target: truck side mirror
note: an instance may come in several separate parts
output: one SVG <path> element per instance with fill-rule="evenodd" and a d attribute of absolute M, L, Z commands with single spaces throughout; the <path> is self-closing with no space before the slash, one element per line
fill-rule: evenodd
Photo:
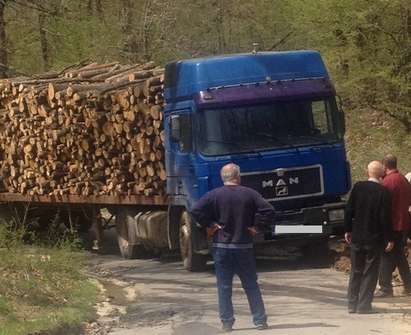
<path fill-rule="evenodd" d="M 188 114 L 179 114 L 177 115 L 172 115 L 170 118 L 170 137 L 173 142 L 178 142 L 180 146 L 181 151 L 188 152 L 192 150 L 192 127 L 191 116 Z"/>
<path fill-rule="evenodd" d="M 172 115 L 170 118 L 170 136 L 172 141 L 175 142 L 179 142 L 181 138 L 181 120 L 180 115 Z"/>
<path fill-rule="evenodd" d="M 345 115 L 343 111 L 341 110 L 340 109 L 339 114 L 340 122 L 343 135 L 344 133 L 345 135 L 346 130 Z"/>
<path fill-rule="evenodd" d="M 338 121 L 340 125 L 342 130 L 342 134 L 344 135 L 346 131 L 345 114 L 343 108 L 343 102 L 340 96 L 337 96 L 338 100 Z"/>

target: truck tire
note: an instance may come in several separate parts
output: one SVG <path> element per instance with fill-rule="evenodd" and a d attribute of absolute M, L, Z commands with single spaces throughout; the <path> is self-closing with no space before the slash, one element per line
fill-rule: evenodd
<path fill-rule="evenodd" d="M 180 221 L 180 250 L 181 256 L 183 263 L 184 268 L 189 271 L 194 272 L 198 272 L 205 271 L 206 267 L 207 260 L 207 256 L 195 253 L 194 251 L 193 242 L 192 229 L 193 231 L 193 223 L 188 213 L 184 211 L 181 216 Z"/>
<path fill-rule="evenodd" d="M 143 255 L 146 253 L 145 248 L 141 245 L 130 241 L 135 241 L 135 236 L 130 236 L 132 232 L 128 228 L 128 221 L 133 219 L 126 209 L 118 211 L 115 217 L 115 222 L 117 234 L 117 238 L 119 250 L 122 257 L 126 259 L 134 259 L 139 257 L 139 255 Z"/>

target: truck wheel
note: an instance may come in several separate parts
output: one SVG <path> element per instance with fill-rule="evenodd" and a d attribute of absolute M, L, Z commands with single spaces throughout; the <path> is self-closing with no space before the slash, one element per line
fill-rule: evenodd
<path fill-rule="evenodd" d="M 195 253 L 193 246 L 192 226 L 193 224 L 190 217 L 186 211 L 184 211 L 181 216 L 180 223 L 180 250 L 181 256 L 183 263 L 185 269 L 189 271 L 196 272 L 205 271 L 206 267 L 207 257 L 203 255 Z"/>
<path fill-rule="evenodd" d="M 130 236 L 133 232 L 128 229 L 129 220 L 133 220 L 133 217 L 130 216 L 127 210 L 119 210 L 115 217 L 115 221 L 117 234 L 118 247 L 123 258 L 128 259 L 133 259 L 146 252 L 143 246 L 134 242 L 137 236 Z"/>

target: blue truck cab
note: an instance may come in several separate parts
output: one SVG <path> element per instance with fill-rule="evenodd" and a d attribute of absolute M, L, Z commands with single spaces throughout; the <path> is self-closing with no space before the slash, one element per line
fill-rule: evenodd
<path fill-rule="evenodd" d="M 350 168 L 346 156 L 344 137 L 345 126 L 343 113 L 336 104 L 336 93 L 320 54 L 315 51 L 291 51 L 287 52 L 261 52 L 245 54 L 237 54 L 177 61 L 167 65 L 165 75 L 165 101 L 164 116 L 167 183 L 167 191 L 170 201 L 169 238 L 172 244 L 179 243 L 186 268 L 193 270 L 201 268 L 204 263 L 204 244 L 198 236 L 187 213 L 196 201 L 207 192 L 222 185 L 220 170 L 225 164 L 232 162 L 240 166 L 242 183 L 260 192 L 276 209 L 276 218 L 271 227 L 256 238 L 257 245 L 274 243 L 291 237 L 305 243 L 312 237 L 323 237 L 342 232 L 344 209 L 342 198 L 351 188 Z M 178 217 L 178 224 L 173 218 Z"/>

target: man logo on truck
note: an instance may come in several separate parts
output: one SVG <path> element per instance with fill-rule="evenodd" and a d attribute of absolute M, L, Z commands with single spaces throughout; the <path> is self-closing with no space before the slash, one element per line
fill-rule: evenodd
<path fill-rule="evenodd" d="M 292 178 L 290 177 L 287 184 L 285 180 L 283 179 L 279 179 L 275 185 L 276 195 L 277 196 L 287 196 L 288 194 L 288 185 L 298 184 L 299 184 L 299 179 L 298 177 Z M 263 189 L 269 187 L 274 187 L 274 180 L 263 180 L 262 183 L 262 187 Z"/>
<path fill-rule="evenodd" d="M 274 187 L 274 180 L 263 180 L 262 183 L 262 188 L 273 187 Z M 299 177 L 291 178 L 290 176 L 288 183 L 288 185 L 299 184 Z M 279 179 L 276 184 L 275 186 L 277 187 L 282 186 L 287 186 L 287 183 L 283 180 L 285 179 Z"/>
<path fill-rule="evenodd" d="M 276 196 L 287 196 L 288 194 L 288 187 L 286 186 L 277 186 L 276 189 Z"/>

